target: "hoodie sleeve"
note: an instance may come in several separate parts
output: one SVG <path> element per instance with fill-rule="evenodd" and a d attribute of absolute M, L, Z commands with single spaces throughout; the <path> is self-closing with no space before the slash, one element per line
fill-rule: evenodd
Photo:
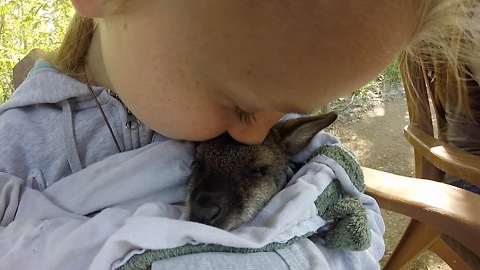
<path fill-rule="evenodd" d="M 181 201 L 184 196 L 184 187 L 191 150 L 190 145 L 169 141 L 112 156 L 81 171 L 64 178 L 42 191 L 34 189 L 25 184 L 25 180 L 6 173 L 0 173 L 0 265 L 8 269 L 90 269 L 93 261 L 98 255 L 105 242 L 131 218 L 138 206 L 151 202 L 163 202 L 167 205 Z M 169 168 L 169 172 L 161 174 L 163 182 L 156 177 L 166 170 L 158 164 L 163 164 Z M 162 158 L 156 158 L 167 152 L 172 153 Z M 151 170 L 157 167 L 159 171 Z"/>
<path fill-rule="evenodd" d="M 0 205 L 0 265 L 9 269 L 59 269 L 58 267 L 49 268 L 53 262 L 58 263 L 58 258 L 54 255 L 61 247 L 64 251 L 70 251 L 72 255 L 67 255 L 67 259 L 86 269 L 89 262 L 79 257 L 88 258 L 88 256 L 78 256 L 79 258 L 72 256 L 75 252 L 75 243 L 71 242 L 70 248 L 59 243 L 68 243 L 72 237 L 79 239 L 81 232 L 89 228 L 93 230 L 94 226 L 88 226 L 87 218 L 67 212 L 53 204 L 47 197 L 37 190 L 26 187 L 23 179 L 4 173 L 0 173 L 0 186 L 1 190 Z M 41 211 L 27 218 L 18 218 L 17 213 L 23 208 L 27 208 L 31 205 L 36 205 Z M 100 242 L 90 241 L 84 255 L 89 255 L 87 250 L 98 250 Z M 79 246 L 86 248 L 85 244 Z"/>
<path fill-rule="evenodd" d="M 0 172 L 0 186 L 1 190 L 0 199 L 0 226 L 7 226 L 20 217 L 25 218 L 23 213 L 28 211 L 30 217 L 42 219 L 42 220 L 55 217 L 65 217 L 83 220 L 87 219 L 83 216 L 66 211 L 54 203 L 43 193 L 38 190 L 27 187 L 24 183 L 25 181 L 15 176 Z"/>
<path fill-rule="evenodd" d="M 0 196 L 0 213 L 1 217 L 0 222 L 0 226 L 5 226 L 12 222 L 15 216 L 16 211 L 19 203 L 23 182 L 22 180 L 16 177 L 0 172 L 0 187 L 1 191 Z"/>

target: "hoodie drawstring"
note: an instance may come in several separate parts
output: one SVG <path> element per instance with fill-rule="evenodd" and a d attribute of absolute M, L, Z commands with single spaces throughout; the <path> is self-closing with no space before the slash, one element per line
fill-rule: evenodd
<path fill-rule="evenodd" d="M 61 100 L 62 109 L 64 117 L 64 123 L 62 124 L 63 128 L 63 134 L 65 149 L 66 156 L 70 167 L 73 174 L 74 173 L 79 171 L 84 168 L 81 163 L 75 141 L 72 112 L 72 108 L 69 100 Z"/>

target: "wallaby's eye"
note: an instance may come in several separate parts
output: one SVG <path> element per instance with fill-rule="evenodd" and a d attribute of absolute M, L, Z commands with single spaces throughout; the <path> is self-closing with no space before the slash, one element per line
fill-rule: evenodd
<path fill-rule="evenodd" d="M 262 177 L 266 175 L 267 173 L 267 169 L 269 169 L 265 166 L 263 167 L 254 168 L 254 169 L 250 171 L 251 174 L 256 177 Z"/>

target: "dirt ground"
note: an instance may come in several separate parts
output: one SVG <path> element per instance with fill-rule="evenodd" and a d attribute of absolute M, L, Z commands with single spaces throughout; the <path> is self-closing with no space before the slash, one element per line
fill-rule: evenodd
<path fill-rule="evenodd" d="M 348 116 L 339 119 L 329 130 L 340 139 L 343 145 L 353 153 L 362 165 L 368 167 L 406 176 L 412 176 L 414 167 L 413 158 L 413 151 L 403 136 L 403 128 L 408 122 L 408 114 L 405 100 L 402 95 L 397 95 L 387 101 L 383 99 L 376 103 L 365 108 L 359 112 L 354 112 L 350 109 L 342 112 Z M 409 221 L 409 218 L 393 212 L 381 210 L 386 224 L 386 232 L 384 237 L 386 244 L 386 252 L 381 264 L 383 265 L 390 255 Z M 406 269 L 410 270 L 427 269 L 445 270 L 452 269 L 433 253 L 427 252 L 415 261 Z"/>

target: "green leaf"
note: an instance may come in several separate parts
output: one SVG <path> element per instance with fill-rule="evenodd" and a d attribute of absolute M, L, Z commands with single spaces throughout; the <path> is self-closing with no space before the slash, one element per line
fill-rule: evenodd
<path fill-rule="evenodd" d="M 0 42 L 0 104 L 6 100 L 13 91 L 12 72 L 13 66 L 32 50 L 38 48 L 49 51 L 55 49 L 58 45 L 63 36 L 70 19 L 73 15 L 74 11 L 69 0 L 0 0 Z"/>

